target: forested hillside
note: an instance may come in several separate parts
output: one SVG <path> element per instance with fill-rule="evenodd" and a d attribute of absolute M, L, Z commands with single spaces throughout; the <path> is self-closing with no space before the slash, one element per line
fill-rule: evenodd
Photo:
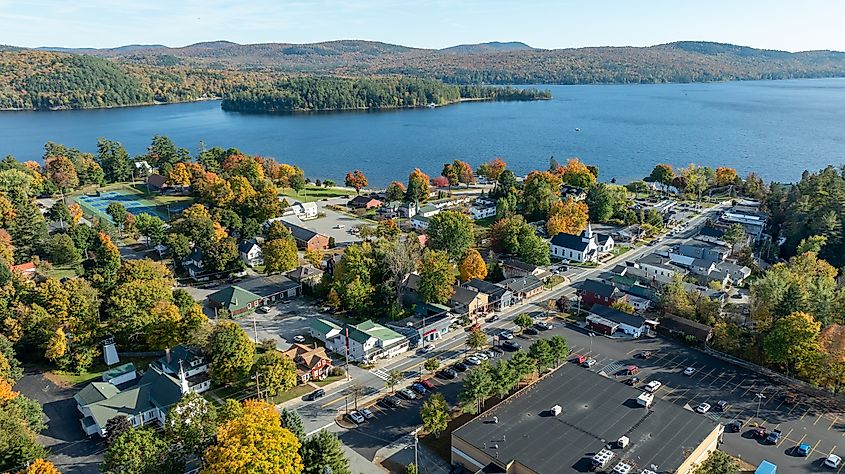
<path fill-rule="evenodd" d="M 453 103 L 463 98 L 499 100 L 531 100 L 550 97 L 549 92 L 541 92 L 533 89 L 523 90 L 506 87 L 461 86 L 448 85 L 436 80 L 412 78 L 322 78 L 304 77 L 287 79 L 252 87 L 244 87 L 227 94 L 222 103 L 223 110 L 250 112 L 280 112 L 381 109 L 419 107 L 431 104 L 442 105 Z"/>

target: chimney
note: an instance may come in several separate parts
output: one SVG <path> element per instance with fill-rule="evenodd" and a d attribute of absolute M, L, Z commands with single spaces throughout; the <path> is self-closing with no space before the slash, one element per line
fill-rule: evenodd
<path fill-rule="evenodd" d="M 166 355 L 166 360 L 167 364 L 170 364 L 171 360 L 170 348 L 169 347 L 165 349 Z"/>

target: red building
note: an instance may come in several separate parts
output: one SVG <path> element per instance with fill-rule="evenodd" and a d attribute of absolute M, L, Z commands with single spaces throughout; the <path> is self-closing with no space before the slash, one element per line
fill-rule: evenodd
<path fill-rule="evenodd" d="M 596 280 L 588 279 L 582 285 L 578 291 L 584 306 L 589 306 L 597 304 L 608 306 L 619 300 L 626 300 L 626 294 L 611 284 Z"/>
<path fill-rule="evenodd" d="M 282 353 L 287 357 L 293 360 L 297 365 L 297 376 L 300 383 L 306 383 L 311 380 L 321 380 L 329 376 L 333 367 L 331 358 L 327 354 L 325 348 L 316 346 L 316 343 L 313 347 L 302 344 L 293 344 L 290 349 Z"/>

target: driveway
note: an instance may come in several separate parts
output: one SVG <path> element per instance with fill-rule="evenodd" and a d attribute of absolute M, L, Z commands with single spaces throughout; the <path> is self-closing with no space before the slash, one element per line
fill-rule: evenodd
<path fill-rule="evenodd" d="M 38 441 L 47 447 L 51 452 L 50 459 L 61 472 L 68 474 L 98 474 L 105 444 L 98 438 L 87 438 L 80 428 L 80 414 L 72 397 L 77 392 L 78 388 L 62 388 L 45 379 L 41 373 L 28 369 L 24 376 L 14 388 L 24 395 L 41 403 L 47 420 L 47 429 L 39 434 Z"/>

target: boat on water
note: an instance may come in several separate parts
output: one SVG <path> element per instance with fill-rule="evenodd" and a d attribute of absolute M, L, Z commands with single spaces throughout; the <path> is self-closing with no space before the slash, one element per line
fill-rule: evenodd
<path fill-rule="evenodd" d="M 576 127 L 575 130 L 576 132 L 580 132 L 581 130 L 581 129 Z"/>
<path fill-rule="evenodd" d="M 433 103 L 429 103 L 426 107 L 432 109 L 436 108 L 436 104 L 432 102 Z"/>

